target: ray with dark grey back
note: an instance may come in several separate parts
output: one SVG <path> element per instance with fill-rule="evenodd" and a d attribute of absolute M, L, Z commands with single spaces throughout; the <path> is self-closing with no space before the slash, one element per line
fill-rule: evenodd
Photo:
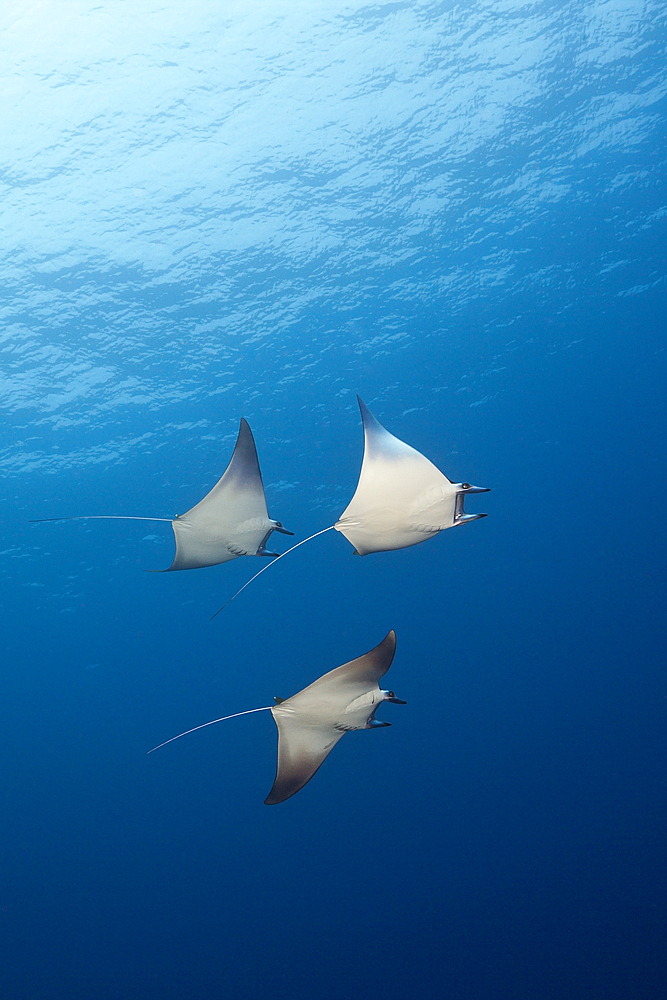
<path fill-rule="evenodd" d="M 295 794 L 309 782 L 337 743 L 347 732 L 387 727 L 391 723 L 375 720 L 375 713 L 384 702 L 406 704 L 391 691 L 380 689 L 379 682 L 392 665 L 396 644 L 395 631 L 390 631 L 380 644 L 367 653 L 326 673 L 301 691 L 287 699 L 275 698 L 276 705 L 249 710 L 214 720 L 180 734 L 153 748 L 150 753 L 190 733 L 232 718 L 264 711 L 271 711 L 278 730 L 277 768 L 274 783 L 265 801 L 267 805 L 281 803 Z"/>
<path fill-rule="evenodd" d="M 262 478 L 254 438 L 246 419 L 241 419 L 237 440 L 229 465 L 220 479 L 205 497 L 185 513 L 172 519 L 118 515 L 86 515 L 41 519 L 32 522 L 99 519 L 114 519 L 160 521 L 171 523 L 176 545 L 176 552 L 171 566 L 161 572 L 207 567 L 220 564 L 244 555 L 277 557 L 279 553 L 267 551 L 266 544 L 272 532 L 294 535 L 279 522 L 269 518 Z"/>
<path fill-rule="evenodd" d="M 484 513 L 467 513 L 464 508 L 465 497 L 471 494 L 490 492 L 487 488 L 476 487 L 466 482 L 454 484 L 425 456 L 387 431 L 377 420 L 359 397 L 357 397 L 363 423 L 365 444 L 362 466 L 356 490 L 348 506 L 335 523 L 299 542 L 281 554 L 280 559 L 312 539 L 334 529 L 344 535 L 359 555 L 404 548 L 420 543 L 448 528 L 486 517 Z M 212 617 L 216 616 L 265 570 L 265 566 L 231 597 Z"/>

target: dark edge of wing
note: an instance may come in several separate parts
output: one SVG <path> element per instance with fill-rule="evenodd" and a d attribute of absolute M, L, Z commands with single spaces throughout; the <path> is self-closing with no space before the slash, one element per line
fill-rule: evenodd
<path fill-rule="evenodd" d="M 283 756 L 281 760 L 281 732 L 278 726 L 278 748 L 276 773 L 273 785 L 268 795 L 264 801 L 265 805 L 279 804 L 296 794 L 309 782 L 324 762 L 337 743 L 345 735 L 342 731 L 330 746 L 319 754 L 310 755 L 297 762 L 286 761 Z"/>
<path fill-rule="evenodd" d="M 378 683 L 382 676 L 387 673 L 392 663 L 396 648 L 396 634 L 394 630 L 390 630 L 383 640 L 373 649 L 359 657 L 335 669 L 325 676 L 337 675 L 339 677 L 349 677 L 358 680 Z"/>
<path fill-rule="evenodd" d="M 237 438 L 233 452 L 227 467 L 217 482 L 205 496 L 186 513 L 196 509 L 208 499 L 212 497 L 222 488 L 235 481 L 242 485 L 258 485 L 263 494 L 263 484 L 255 441 L 249 425 L 245 419 L 241 418 Z"/>
<path fill-rule="evenodd" d="M 241 417 L 239 430 L 234 450 L 228 466 L 220 481 L 226 477 L 239 479 L 244 482 L 258 479 L 259 483 L 263 485 L 256 446 L 252 432 L 248 423 L 245 419 Z"/>
<path fill-rule="evenodd" d="M 357 394 L 357 400 L 360 410 L 364 430 L 374 430 L 378 429 L 386 432 L 386 428 L 383 427 L 375 417 L 360 397 Z"/>
<path fill-rule="evenodd" d="M 383 640 L 373 649 L 359 657 L 336 668 L 323 675 L 306 688 L 304 692 L 316 686 L 321 687 L 332 681 L 334 682 L 347 679 L 370 684 L 378 683 L 391 666 L 396 651 L 396 634 L 394 630 L 390 630 Z"/>

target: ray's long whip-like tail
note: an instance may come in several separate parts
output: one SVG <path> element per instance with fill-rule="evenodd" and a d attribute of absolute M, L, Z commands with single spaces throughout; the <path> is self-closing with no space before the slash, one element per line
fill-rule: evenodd
<path fill-rule="evenodd" d="M 42 523 L 68 520 L 91 519 L 128 519 L 150 521 L 159 521 L 171 523 L 172 519 L 167 518 L 132 516 L 116 515 L 81 515 L 77 516 L 65 516 L 42 519 L 30 519 L 28 523 Z"/>
<path fill-rule="evenodd" d="M 300 541 L 281 554 L 271 562 L 264 566 L 239 589 L 228 601 L 211 616 L 210 620 L 212 620 L 219 614 L 244 590 L 258 577 L 269 568 L 274 565 L 285 556 L 310 540 L 321 535 L 334 528 L 334 524 Z"/>
<path fill-rule="evenodd" d="M 222 718 L 211 721 L 179 734 L 160 744 L 148 751 L 147 754 L 151 753 L 156 750 L 181 737 L 203 728 L 217 723 L 223 721 L 248 714 L 271 710 L 272 706 L 263 707 L 232 714 Z"/>

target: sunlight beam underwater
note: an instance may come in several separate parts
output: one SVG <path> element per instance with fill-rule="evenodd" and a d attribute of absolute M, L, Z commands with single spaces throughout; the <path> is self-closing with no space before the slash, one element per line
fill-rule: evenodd
<path fill-rule="evenodd" d="M 343 534 L 354 547 L 355 554 L 363 555 L 408 547 L 424 541 L 445 529 L 485 517 L 485 513 L 471 514 L 464 511 L 464 496 L 491 491 L 465 483 L 454 484 L 422 454 L 387 431 L 376 419 L 361 399 L 357 397 L 363 423 L 365 443 L 361 472 L 355 493 L 344 512 L 334 524 L 304 539 L 281 554 L 274 563 L 310 540 L 334 529 Z M 212 616 L 211 621 L 270 566 L 266 565 L 252 577 Z"/>
<path fill-rule="evenodd" d="M 254 439 L 247 421 L 242 418 L 234 451 L 228 466 L 221 478 L 205 497 L 185 513 L 172 519 L 110 515 L 88 515 L 34 520 L 30 523 L 86 519 L 125 519 L 171 522 L 176 544 L 176 552 L 171 566 L 166 569 L 149 572 L 165 572 L 218 565 L 243 555 L 277 557 L 279 553 L 267 551 L 266 544 L 272 532 L 294 535 L 279 522 L 269 518 L 260 468 Z"/>
<path fill-rule="evenodd" d="M 367 653 L 323 675 L 308 686 L 287 699 L 274 698 L 276 705 L 248 710 L 208 722 L 178 735 L 153 748 L 150 753 L 190 733 L 228 719 L 263 711 L 271 711 L 278 730 L 278 747 L 276 776 L 272 788 L 264 802 L 268 805 L 281 803 L 295 794 L 309 782 L 333 748 L 347 732 L 388 727 L 390 723 L 375 720 L 375 713 L 382 703 L 407 704 L 390 691 L 379 688 L 379 681 L 390 668 L 396 649 L 396 635 L 392 629 L 377 647 Z"/>

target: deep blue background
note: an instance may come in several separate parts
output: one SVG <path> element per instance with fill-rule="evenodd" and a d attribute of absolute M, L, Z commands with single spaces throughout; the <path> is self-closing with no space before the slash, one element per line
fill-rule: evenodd
<path fill-rule="evenodd" d="M 248 997 L 448 997 L 472 1000 L 659 998 L 665 994 L 665 527 L 663 507 L 665 449 L 664 12 L 658 4 L 601 4 L 333 6 L 307 5 L 279 16 L 263 4 L 221 12 L 215 6 L 72 4 L 57 24 L 49 4 L 9 5 L 1 25 L 10 59 L 3 179 L 9 224 L 3 259 L 3 488 L 0 873 L 0 984 L 17 1000 Z M 315 540 L 268 572 L 212 623 L 207 618 L 258 567 L 252 560 L 163 577 L 141 571 L 168 566 L 174 549 L 169 525 L 108 521 L 29 525 L 28 518 L 83 512 L 171 516 L 201 499 L 227 464 L 242 415 L 256 436 L 271 515 L 303 537 L 333 522 L 353 493 L 363 447 L 355 391 L 391 431 L 428 455 L 449 477 L 494 488 L 466 505 L 491 516 L 411 549 L 357 559 L 337 532 Z M 389 684 L 408 704 L 383 709 L 393 728 L 346 737 L 305 790 L 281 807 L 264 807 L 275 768 L 275 727 L 265 713 L 209 728 L 147 757 L 145 750 L 189 726 L 286 696 L 377 643 L 391 627 L 399 636 Z"/>

